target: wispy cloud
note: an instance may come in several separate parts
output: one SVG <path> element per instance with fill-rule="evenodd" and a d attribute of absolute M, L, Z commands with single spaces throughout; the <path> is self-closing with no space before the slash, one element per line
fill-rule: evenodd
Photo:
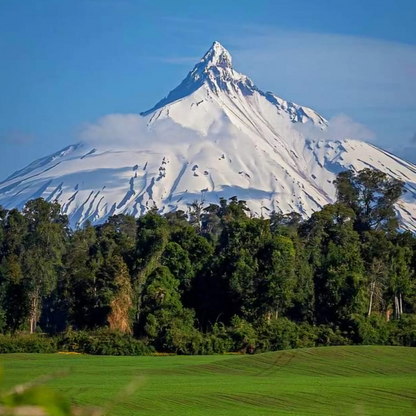
<path fill-rule="evenodd" d="M 85 0 L 85 4 L 95 7 L 102 7 L 115 9 L 119 8 L 123 8 L 135 6 L 135 5 L 134 1 L 124 0 Z"/>
<path fill-rule="evenodd" d="M 3 143 L 20 146 L 21 145 L 25 145 L 30 143 L 34 141 L 34 136 L 28 133 L 20 131 L 10 131 L 0 136 L 0 141 Z"/>
<path fill-rule="evenodd" d="M 338 140 L 346 137 L 369 141 L 377 139 L 378 144 L 390 149 L 396 146 L 405 149 L 414 147 L 409 140 L 416 128 L 416 46 L 383 40 L 329 33 L 314 33 L 288 30 L 277 27 L 260 27 L 221 22 L 165 16 L 161 18 L 172 31 L 189 32 L 198 32 L 200 36 L 196 36 L 191 48 L 183 48 L 184 55 L 146 57 L 150 60 L 184 67 L 183 76 L 197 62 L 213 40 L 218 39 L 230 50 L 236 69 L 250 76 L 261 89 L 273 91 L 277 95 L 314 109 L 330 120 L 330 127 L 324 135 L 327 140 Z M 197 44 L 202 53 L 195 56 Z M 207 39 L 207 32 L 213 37 Z M 396 153 L 404 153 L 399 148 Z M 416 160 L 416 148 L 414 154 Z"/>
<path fill-rule="evenodd" d="M 321 130 L 321 128 L 311 123 L 301 124 L 300 122 L 293 125 L 295 129 L 309 139 L 314 140 L 336 141 L 346 139 L 352 139 L 366 141 L 375 141 L 375 133 L 364 125 L 343 114 L 332 117 L 328 122 L 328 126 L 325 130 Z"/>
<path fill-rule="evenodd" d="M 176 65 L 179 65 L 192 66 L 199 61 L 201 57 L 190 57 L 186 56 L 182 57 L 178 56 L 173 56 L 175 57 L 146 57 L 146 59 L 158 62 Z"/>
<path fill-rule="evenodd" d="M 146 149 L 156 148 L 158 149 L 165 144 L 174 143 L 172 144 L 189 143 L 194 138 L 197 133 L 176 123 L 170 118 L 159 120 L 151 129 L 147 124 L 148 120 L 138 114 L 109 114 L 99 119 L 94 123 L 88 123 L 81 127 L 79 136 L 81 140 L 95 146 L 108 146 L 109 148 L 132 147 L 136 147 L 141 146 Z"/>
<path fill-rule="evenodd" d="M 277 29 L 256 30 L 250 34 L 247 27 L 247 35 L 242 38 L 238 36 L 228 38 L 235 49 L 234 56 L 239 66 L 246 71 L 260 76 L 260 82 L 282 90 L 293 96 L 306 98 L 313 94 L 316 101 L 318 90 L 326 100 L 331 92 L 331 101 L 338 105 L 344 102 L 348 107 L 352 104 L 363 106 L 385 106 L 392 103 L 392 99 L 400 96 L 400 101 L 393 103 L 397 106 L 416 105 L 416 74 L 412 70 L 416 65 L 416 46 L 354 36 L 296 32 Z"/>
<path fill-rule="evenodd" d="M 416 163 L 416 133 L 414 133 L 410 139 L 409 138 L 408 142 L 403 145 L 399 146 L 392 146 L 392 147 L 387 150 L 389 150 L 396 155 L 401 157 L 414 163 Z"/>
<path fill-rule="evenodd" d="M 313 108 L 328 119 L 342 113 L 371 129 L 377 137 L 377 144 L 387 147 L 391 144 L 400 142 L 405 144 L 416 128 L 416 45 L 351 35 L 297 31 L 275 26 L 257 26 L 225 21 L 219 16 L 217 20 L 170 17 L 164 17 L 164 23 L 172 33 L 179 33 L 186 37 L 190 31 L 196 32 L 191 47 L 183 49 L 185 54 L 189 48 L 194 56 L 196 45 L 202 51 L 215 39 L 220 40 L 230 51 L 233 57 L 234 67 L 252 78 L 259 88 L 271 91 L 283 98 Z M 176 63 L 193 65 L 195 60 L 185 58 L 172 61 Z"/>
<path fill-rule="evenodd" d="M 160 19 L 167 22 L 178 23 L 182 25 L 186 24 L 187 25 L 191 24 L 192 25 L 196 24 L 196 25 L 200 26 L 204 26 L 211 25 L 211 24 L 212 23 L 205 19 L 195 18 L 180 17 L 176 16 L 172 16 L 164 15 L 166 16 L 161 16 Z"/>
<path fill-rule="evenodd" d="M 405 144 L 416 128 L 416 46 L 412 45 L 376 39 L 327 33 L 311 33 L 290 31 L 272 27 L 258 28 L 248 26 L 243 29 L 234 30 L 235 35 L 224 36 L 224 43 L 231 49 L 236 69 L 252 77 L 260 88 L 272 91 L 277 95 L 314 109 L 328 118 L 343 113 L 372 129 L 377 137 L 377 144 L 387 147 L 399 143 Z"/>

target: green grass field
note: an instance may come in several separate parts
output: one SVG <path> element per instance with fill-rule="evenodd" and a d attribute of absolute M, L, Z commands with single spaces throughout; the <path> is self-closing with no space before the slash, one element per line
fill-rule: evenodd
<path fill-rule="evenodd" d="M 69 370 L 69 375 L 49 381 L 52 386 L 62 391 L 76 403 L 83 404 L 101 405 L 115 398 L 120 391 L 135 379 L 136 391 L 116 405 L 111 414 L 116 415 L 349 415 L 416 415 L 416 348 L 357 346 L 353 347 L 329 347 L 276 352 L 250 356 L 232 355 L 201 356 L 137 357 L 107 357 L 76 355 L 13 354 L 0 356 L 0 364 L 4 369 L 3 388 L 62 370 Z"/>

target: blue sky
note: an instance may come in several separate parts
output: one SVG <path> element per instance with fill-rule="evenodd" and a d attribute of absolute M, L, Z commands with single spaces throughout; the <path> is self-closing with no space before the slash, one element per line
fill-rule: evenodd
<path fill-rule="evenodd" d="M 292 2 L 276 0 L 237 1 L 229 0 L 192 1 L 128 0 L 0 0 L 0 179 L 36 159 L 77 141 L 83 125 L 110 113 L 138 113 L 151 107 L 179 83 L 215 40 L 219 40 L 232 54 L 235 68 L 251 77 L 262 90 L 269 90 L 282 97 L 313 108 L 328 119 L 343 113 L 372 130 L 375 144 L 416 160 L 416 4 L 415 0 L 321 0 Z"/>

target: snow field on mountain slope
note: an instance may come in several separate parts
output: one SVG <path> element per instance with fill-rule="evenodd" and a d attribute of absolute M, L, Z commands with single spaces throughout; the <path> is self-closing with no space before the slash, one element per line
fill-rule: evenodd
<path fill-rule="evenodd" d="M 406 182 L 406 193 L 396 205 L 403 228 L 416 230 L 416 166 L 370 144 L 352 140 L 328 141 L 330 124 L 314 110 L 284 100 L 272 94 L 260 91 L 249 78 L 231 69 L 231 55 L 217 42 L 212 47 L 178 87 L 142 116 L 135 114 L 106 116 L 90 126 L 82 142 L 45 157 L 18 171 L 0 184 L 0 203 L 6 208 L 21 208 L 28 200 L 39 197 L 58 201 L 74 227 L 88 220 L 94 223 L 103 222 L 110 215 L 121 213 L 140 215 L 156 205 L 162 213 L 178 209 L 186 211 L 191 203 L 197 200 L 205 204 L 218 203 L 220 198 L 236 197 L 246 201 L 253 214 L 261 215 L 273 210 L 284 212 L 295 211 L 307 216 L 336 199 L 333 182 L 338 172 L 350 168 L 360 170 L 367 167 L 378 169 Z"/>

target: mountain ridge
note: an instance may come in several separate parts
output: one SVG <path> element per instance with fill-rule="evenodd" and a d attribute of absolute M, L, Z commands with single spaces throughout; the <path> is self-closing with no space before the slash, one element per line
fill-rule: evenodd
<path fill-rule="evenodd" d="M 245 200 L 254 215 L 260 215 L 265 211 L 298 212 L 304 216 L 309 216 L 324 205 L 335 201 L 335 189 L 332 182 L 340 170 L 351 169 L 360 170 L 366 167 L 379 169 L 394 177 L 405 181 L 407 191 L 396 207 L 403 229 L 416 230 L 416 166 L 371 144 L 350 139 L 324 141 L 329 122 L 312 109 L 287 101 L 269 92 L 264 92 L 257 88 L 251 79 L 233 69 L 231 54 L 219 43 L 215 41 L 212 46 L 181 83 L 151 109 L 138 115 L 113 115 L 105 117 L 89 129 L 87 139 L 38 160 L 16 172 L 0 183 L 0 204 L 7 208 L 22 207 L 27 200 L 39 197 L 60 202 L 64 213 L 68 214 L 72 226 L 76 227 L 87 221 L 99 224 L 111 215 L 124 212 L 139 216 L 155 205 L 163 213 L 178 209 L 185 210 L 195 199 L 208 203 L 217 203 L 221 197 L 228 198 L 234 196 Z"/>

